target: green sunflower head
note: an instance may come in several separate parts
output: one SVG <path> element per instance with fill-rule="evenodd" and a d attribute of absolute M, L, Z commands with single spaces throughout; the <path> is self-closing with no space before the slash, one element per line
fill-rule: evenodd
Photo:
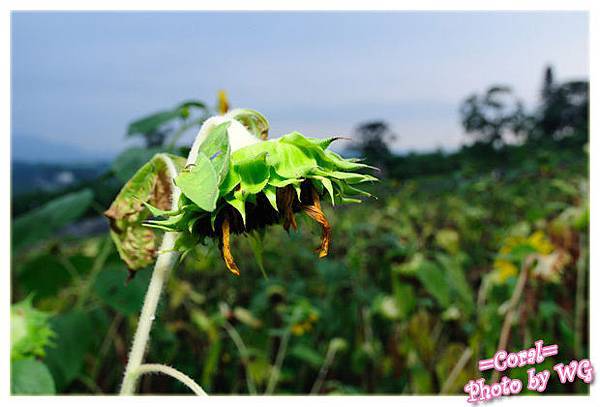
<path fill-rule="evenodd" d="M 146 266 L 156 254 L 156 230 L 179 233 L 175 249 L 185 252 L 208 239 L 218 240 L 227 268 L 237 275 L 239 271 L 230 250 L 230 236 L 263 230 L 270 225 L 281 224 L 286 230 L 297 228 L 295 215 L 302 213 L 320 224 L 322 231 L 321 244 L 317 251 L 320 257 L 327 255 L 331 238 L 331 228 L 320 206 L 324 200 L 332 204 L 357 203 L 371 194 L 358 188 L 359 184 L 376 181 L 375 177 L 362 173 L 373 168 L 355 159 L 345 159 L 328 148 L 337 138 L 310 138 L 296 132 L 271 140 L 267 139 L 269 124 L 260 113 L 249 109 L 236 109 L 225 115 L 210 118 L 203 124 L 186 162 L 182 166 L 183 158 L 163 154 L 156 157 L 139 171 L 123 189 L 107 213 L 120 254 L 132 269 L 142 263 Z M 114 215 L 125 202 L 129 202 L 124 219 Z M 132 260 L 140 257 L 139 253 L 131 252 L 146 244 L 142 262 Z M 126 236 L 145 236 L 135 244 L 126 243 Z M 171 182 L 165 182 L 170 168 Z"/>

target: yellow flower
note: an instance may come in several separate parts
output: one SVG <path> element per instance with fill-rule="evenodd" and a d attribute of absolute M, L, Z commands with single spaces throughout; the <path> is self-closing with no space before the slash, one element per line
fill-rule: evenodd
<path fill-rule="evenodd" d="M 500 249 L 498 258 L 494 262 L 494 270 L 492 280 L 500 284 L 504 283 L 509 278 L 518 274 L 518 267 L 514 262 L 504 259 L 512 253 L 515 248 L 519 246 L 528 246 L 538 254 L 543 255 L 547 255 L 553 252 L 554 248 L 552 244 L 543 231 L 537 231 L 527 237 L 519 236 L 510 236 L 505 239 L 503 245 Z"/>
<path fill-rule="evenodd" d="M 299 336 L 303 335 L 305 331 L 304 328 L 303 324 L 296 324 L 291 327 L 291 331 L 293 335 L 298 336 Z"/>
<path fill-rule="evenodd" d="M 527 243 L 539 253 L 544 255 L 550 254 L 553 250 L 553 246 L 546 236 L 542 231 L 536 231 L 527 239 Z"/>
<path fill-rule="evenodd" d="M 318 315 L 311 313 L 308 317 L 308 319 L 297 323 L 291 326 L 291 333 L 297 336 L 300 336 L 312 330 L 313 326 L 313 323 L 318 320 Z"/>
<path fill-rule="evenodd" d="M 502 284 L 509 278 L 517 275 L 518 271 L 517 267 L 513 263 L 506 260 L 498 259 L 494 263 L 495 270 L 493 279 L 498 283 Z"/>

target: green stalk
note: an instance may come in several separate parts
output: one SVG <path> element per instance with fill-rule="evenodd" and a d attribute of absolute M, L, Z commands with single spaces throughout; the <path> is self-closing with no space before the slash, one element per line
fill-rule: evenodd
<path fill-rule="evenodd" d="M 161 373 L 172 377 L 182 383 L 194 392 L 197 396 L 207 396 L 203 389 L 188 376 L 169 366 L 164 365 L 160 364 L 144 364 L 139 367 L 136 372 L 137 375 L 152 373 Z"/>
<path fill-rule="evenodd" d="M 249 366 L 249 352 L 237 330 L 225 319 L 223 326 L 237 348 L 243 363 L 245 371 L 246 381 L 249 393 L 254 396 L 257 393 L 256 386 L 254 383 Z"/>
<path fill-rule="evenodd" d="M 531 257 L 527 257 L 522 264 L 520 273 L 511 297 L 509 301 L 504 321 L 501 329 L 501 333 L 499 343 L 497 349 L 505 349 L 507 347 L 511 329 L 517 314 L 517 309 L 527 282 L 529 269 L 533 260 Z M 497 381 L 499 377 L 499 371 L 494 370 L 491 381 L 493 382 Z"/>
<path fill-rule="evenodd" d="M 159 300 L 165 283 L 171 272 L 175 267 L 180 256 L 179 252 L 174 249 L 178 233 L 166 232 L 163 238 L 147 292 L 145 298 L 129 357 L 120 391 L 120 395 L 133 395 L 136 389 L 139 376 L 145 372 L 142 366 L 144 355 L 148 345 L 151 330 Z M 160 366 L 160 372 L 165 373 L 181 381 L 181 377 L 188 377 L 172 368 L 164 365 L 152 365 L 153 367 Z M 171 179 L 175 179 L 177 175 L 177 170 L 171 161 L 167 156 L 163 156 Z M 172 208 L 176 209 L 181 192 L 174 184 L 171 199 Z M 177 371 L 176 375 L 170 374 Z"/>
<path fill-rule="evenodd" d="M 270 375 L 266 390 L 264 395 L 269 395 L 273 394 L 278 383 L 285 355 L 287 351 L 287 346 L 291 335 L 291 331 L 288 327 L 281 340 L 276 357 L 275 363 L 272 369 L 271 375 Z"/>

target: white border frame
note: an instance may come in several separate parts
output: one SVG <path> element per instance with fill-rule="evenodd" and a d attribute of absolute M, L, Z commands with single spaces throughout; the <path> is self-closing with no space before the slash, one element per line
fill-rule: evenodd
<path fill-rule="evenodd" d="M 10 174 L 11 65 L 10 52 L 11 12 L 30 10 L 61 10 L 114 11 L 133 10 L 145 11 L 164 10 L 191 10 L 256 11 L 263 10 L 298 11 L 312 10 L 319 11 L 417 10 L 426 11 L 528 11 L 553 10 L 578 10 L 590 12 L 590 58 L 591 114 L 590 135 L 600 126 L 600 104 L 596 103 L 600 94 L 600 82 L 595 79 L 600 69 L 599 52 L 591 52 L 600 42 L 600 6 L 597 2 L 581 0 L 562 1 L 552 0 L 528 0 L 483 1 L 466 0 L 450 1 L 424 0 L 419 2 L 374 0 L 359 3 L 348 0 L 289 0 L 284 2 L 271 0 L 226 0 L 207 2 L 179 0 L 137 2 L 130 0 L 89 0 L 84 2 L 72 0 L 5 0 L 0 2 L 0 82 L 3 86 L 0 101 L 0 125 L 3 131 L 0 140 L 1 166 L 4 174 Z M 325 404 L 333 406 L 359 405 L 375 403 L 392 406 L 412 404 L 433 405 L 438 404 L 467 406 L 466 396 L 323 396 L 317 397 L 295 396 L 246 397 L 242 396 L 215 396 L 200 399 L 180 396 L 134 397 L 89 396 L 84 399 L 74 396 L 30 397 L 10 397 L 9 365 L 10 333 L 10 212 L 10 192 L 1 200 L 2 224 L 2 246 L 5 253 L 2 257 L 1 314 L 0 358 L 0 396 L 15 405 L 26 405 L 36 403 L 65 406 L 83 403 L 95 405 L 102 405 L 107 402 L 130 406 L 137 405 L 161 405 L 166 402 L 220 405 L 235 403 L 250 405 L 304 406 L 308 403 Z M 524 407 L 532 402 L 543 402 L 545 406 L 569 404 L 578 405 L 600 406 L 600 387 L 592 382 L 589 396 L 542 396 L 534 398 L 519 396 L 502 398 L 499 402 Z M 590 358 L 596 368 L 600 370 L 600 300 L 590 295 Z M 591 232 L 590 239 L 590 292 L 600 292 L 600 280 L 597 276 L 599 263 L 598 257 L 600 240 Z M 594 183 L 599 177 L 600 166 L 590 159 L 590 210 L 595 215 L 599 209 L 598 189 Z M 590 137 L 590 157 L 600 157 L 599 143 Z M 598 218 L 592 214 L 590 231 L 598 231 L 600 226 Z M 10 178 L 6 175 L 1 179 L 3 191 L 10 191 Z"/>

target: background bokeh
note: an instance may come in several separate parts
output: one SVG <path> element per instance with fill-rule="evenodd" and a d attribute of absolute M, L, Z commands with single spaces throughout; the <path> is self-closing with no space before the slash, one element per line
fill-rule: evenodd
<path fill-rule="evenodd" d="M 381 182 L 367 187 L 376 197 L 360 204 L 324 208 L 334 230 L 329 257 L 317 260 L 318 227 L 300 217 L 299 231 L 288 233 L 273 227 L 261 241 L 254 236 L 236 237 L 231 248 L 243 273 L 237 278 L 226 270 L 216 245 L 201 246 L 182 262 L 170 279 L 157 316 L 146 361 L 169 364 L 194 378 L 211 394 L 461 394 L 466 380 L 480 376 L 476 362 L 502 348 L 517 350 L 530 347 L 536 339 L 559 344 L 560 352 L 541 367 L 588 356 L 589 116 L 587 15 L 583 13 L 14 13 L 12 19 L 12 204 L 11 387 L 14 394 L 116 394 L 151 270 L 142 270 L 127 284 L 127 272 L 108 235 L 108 223 L 102 215 L 125 181 L 156 152 L 168 151 L 183 155 L 202 122 L 217 111 L 218 91 L 224 89 L 231 107 L 255 107 L 271 121 L 271 138 L 296 130 L 310 137 L 347 136 L 332 148 L 347 156 L 359 156 L 381 169 Z M 187 389 L 166 376 L 144 376 L 139 391 L 143 393 L 186 393 Z M 550 380 L 548 393 L 588 393 L 582 383 L 563 384 Z M 511 370 L 511 377 L 525 379 L 527 367 Z"/>

